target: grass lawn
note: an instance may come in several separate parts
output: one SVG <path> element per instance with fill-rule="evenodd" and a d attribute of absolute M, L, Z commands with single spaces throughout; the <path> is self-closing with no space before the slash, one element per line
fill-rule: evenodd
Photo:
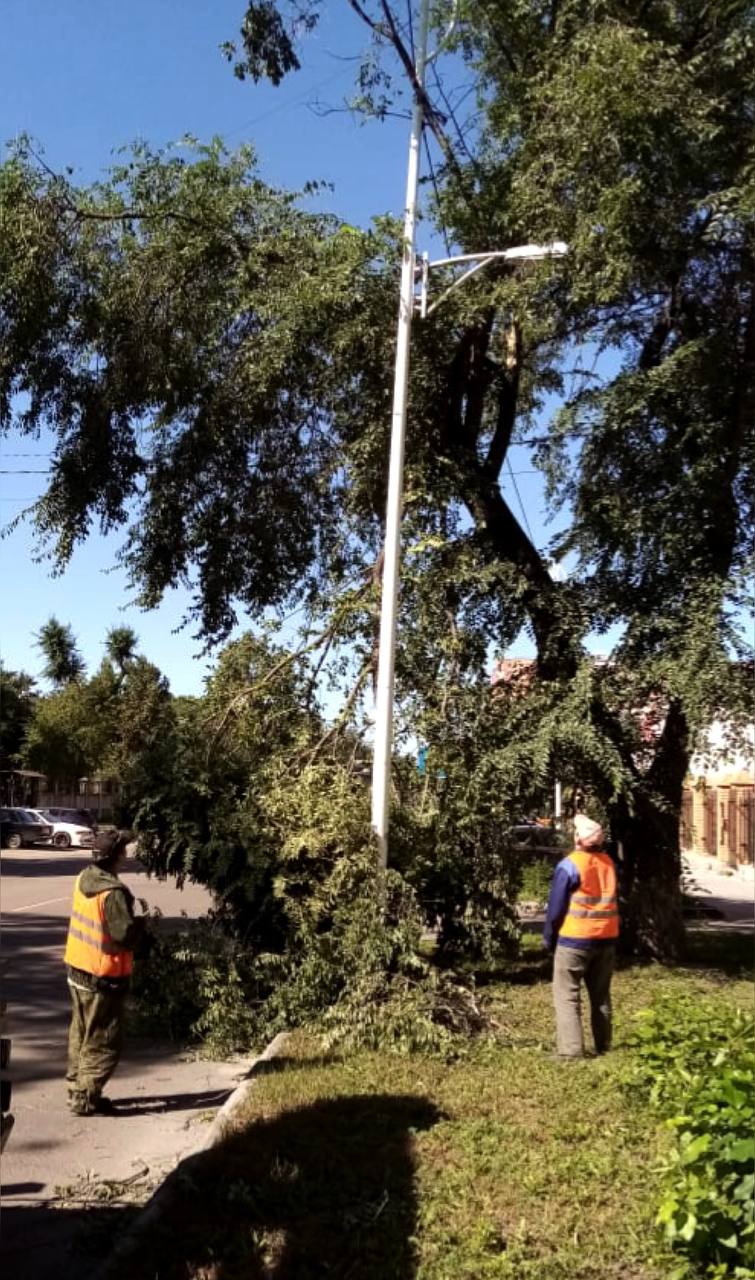
<path fill-rule="evenodd" d="M 340 1280 L 487 1280 L 661 1280 L 675 1269 L 653 1229 L 657 1200 L 656 1164 L 669 1138 L 655 1116 L 634 1101 L 624 1084 L 634 1056 L 627 1042 L 635 1013 L 661 993 L 718 994 L 720 999 L 752 1006 L 753 982 L 731 973 L 731 950 L 719 940 L 715 969 L 696 964 L 672 971 L 650 965 L 623 969 L 615 977 L 616 1044 L 610 1056 L 565 1065 L 549 1057 L 552 1034 L 550 989 L 540 952 L 528 951 L 506 982 L 492 977 L 481 994 L 495 1024 L 495 1036 L 476 1041 L 455 1063 L 369 1052 L 338 1061 L 324 1059 L 311 1038 L 293 1036 L 286 1060 L 258 1081 L 240 1129 L 219 1148 L 192 1158 L 169 1214 L 137 1262 L 117 1275 L 158 1280 L 277 1280 L 336 1277 Z M 745 960 L 752 939 L 738 939 Z M 709 944 L 696 943 L 700 959 Z"/>

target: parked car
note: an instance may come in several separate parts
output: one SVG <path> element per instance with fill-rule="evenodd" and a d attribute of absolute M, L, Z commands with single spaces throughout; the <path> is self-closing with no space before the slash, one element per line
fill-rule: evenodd
<path fill-rule="evenodd" d="M 58 848 L 69 848 L 73 846 L 86 847 L 92 847 L 94 840 L 94 832 L 91 826 L 78 821 L 63 820 L 54 816 L 56 811 L 47 809 L 35 811 L 42 822 L 49 823 L 52 827 L 52 834 L 51 843 Z M 78 812 L 64 810 L 61 812 Z"/>
<path fill-rule="evenodd" d="M 81 827 L 88 827 L 96 832 L 98 826 L 96 818 L 89 809 L 83 808 L 47 807 L 38 811 L 49 816 L 49 820 L 75 824 Z"/>
<path fill-rule="evenodd" d="M 35 812 L 18 808 L 0 808 L 0 845 L 12 849 L 45 844 L 49 845 L 53 835 L 53 826 Z"/>
<path fill-rule="evenodd" d="M 504 838 L 505 846 L 519 853 L 530 855 L 534 859 L 549 859 L 555 863 L 565 856 L 568 851 L 566 838 L 557 829 L 537 823 L 522 823 L 514 826 L 506 831 Z"/>

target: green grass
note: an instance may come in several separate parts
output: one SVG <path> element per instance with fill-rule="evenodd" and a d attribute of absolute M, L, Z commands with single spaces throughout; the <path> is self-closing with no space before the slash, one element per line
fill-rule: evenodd
<path fill-rule="evenodd" d="M 303 1280 L 313 1277 L 365 1280 L 662 1280 L 675 1270 L 653 1227 L 659 1191 L 656 1168 L 670 1138 L 655 1116 L 634 1103 L 624 1084 L 632 1069 L 633 1051 L 628 1045 L 634 1014 L 660 994 L 717 994 L 720 999 L 752 1005 L 752 983 L 703 964 L 673 971 L 650 965 L 623 969 L 615 977 L 616 1045 L 609 1057 L 565 1065 L 549 1057 L 552 1033 L 550 990 L 538 951 L 527 948 L 509 983 L 490 981 L 482 999 L 494 1020 L 495 1036 L 477 1041 L 454 1063 L 368 1052 L 337 1061 L 323 1059 L 311 1038 L 293 1036 L 287 1060 L 258 1081 L 240 1129 L 222 1147 L 194 1158 L 162 1232 L 149 1243 L 151 1270 L 119 1271 L 120 1276 L 191 1277 L 195 1280 Z"/>

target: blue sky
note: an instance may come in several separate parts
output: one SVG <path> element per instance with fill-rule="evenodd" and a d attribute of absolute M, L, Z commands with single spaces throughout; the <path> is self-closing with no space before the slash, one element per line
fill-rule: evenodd
<path fill-rule="evenodd" d="M 222 41 L 235 37 L 245 4 L 239 0 L 44 0 L 2 0 L 3 40 L 0 50 L 0 142 L 27 131 L 44 147 L 46 160 L 54 168 L 72 165 L 77 181 L 91 182 L 111 163 L 114 150 L 139 137 L 159 146 L 190 134 L 206 140 L 218 133 L 233 145 L 250 140 L 257 150 L 264 179 L 294 189 L 315 178 L 330 181 L 335 189 L 317 202 L 354 223 L 366 225 L 374 214 L 403 212 L 408 123 L 393 118 L 380 125 L 359 123 L 343 111 L 318 116 L 312 105 L 339 106 L 352 88 L 356 54 L 366 41 L 364 29 L 345 4 L 328 4 L 321 25 L 305 47 L 305 69 L 276 88 L 239 82 L 218 50 Z M 127 623 L 139 634 L 142 651 L 165 672 L 175 693 L 198 693 L 209 665 L 188 629 L 178 630 L 189 600 L 181 591 L 172 592 L 159 609 L 146 614 L 131 605 L 124 575 L 112 567 L 120 538 L 90 537 L 61 578 L 50 578 L 48 565 L 33 561 L 33 540 L 28 526 L 22 525 L 0 542 L 0 574 L 3 585 L 3 621 L 0 633 L 0 659 L 6 667 L 38 673 L 41 662 L 32 638 L 51 613 L 72 626 L 89 668 L 99 664 L 106 629 Z M 0 525 L 16 517 L 43 488 L 44 475 L 32 474 L 47 467 L 47 442 L 13 438 L 0 441 Z M 520 473 L 516 482 L 536 539 L 547 540 L 538 515 L 540 486 L 536 476 Z M 421 228 L 419 248 L 433 247 Z"/>

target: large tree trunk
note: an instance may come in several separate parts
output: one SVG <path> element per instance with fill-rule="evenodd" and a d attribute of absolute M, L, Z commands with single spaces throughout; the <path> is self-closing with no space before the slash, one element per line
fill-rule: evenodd
<path fill-rule="evenodd" d="M 679 704 L 671 703 L 652 766 L 639 784 L 632 798 L 632 809 L 625 799 L 617 804 L 612 815 L 612 834 L 621 847 L 622 950 L 632 954 L 645 954 L 664 961 L 678 960 L 684 952 L 679 825 L 683 782 L 688 766 L 688 735 L 686 719 Z"/>
<path fill-rule="evenodd" d="M 546 564 L 508 506 L 499 487 L 499 473 L 512 438 L 517 409 L 518 376 L 522 353 L 518 333 L 513 334 L 512 361 L 505 371 L 489 359 L 492 315 L 465 333 L 449 370 L 448 398 L 443 419 L 445 448 L 456 463 L 459 491 L 480 537 L 495 557 L 514 566 L 521 576 L 521 600 L 531 620 L 537 651 L 537 668 L 540 679 L 569 678 L 576 672 L 581 651 L 579 621 L 571 618 L 569 598 L 552 579 Z M 670 961 L 680 956 L 684 948 L 679 833 L 682 787 L 688 764 L 688 729 L 681 705 L 672 702 L 649 769 L 643 775 L 626 754 L 628 750 L 620 720 L 600 701 L 591 708 L 600 728 L 624 756 L 636 783 L 630 796 L 613 805 L 611 831 L 622 848 L 623 948 Z M 485 396 L 492 386 L 496 396 L 495 429 L 485 457 L 480 457 L 479 446 Z"/>

